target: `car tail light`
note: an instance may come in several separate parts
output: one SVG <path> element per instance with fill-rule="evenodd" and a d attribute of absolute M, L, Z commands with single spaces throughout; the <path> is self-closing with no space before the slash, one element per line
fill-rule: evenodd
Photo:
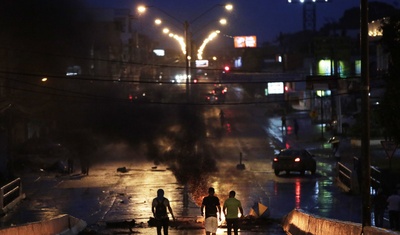
<path fill-rule="evenodd" d="M 278 162 L 278 158 L 275 157 L 273 160 L 274 162 Z"/>
<path fill-rule="evenodd" d="M 296 162 L 300 162 L 301 161 L 300 157 L 297 157 L 293 160 Z"/>

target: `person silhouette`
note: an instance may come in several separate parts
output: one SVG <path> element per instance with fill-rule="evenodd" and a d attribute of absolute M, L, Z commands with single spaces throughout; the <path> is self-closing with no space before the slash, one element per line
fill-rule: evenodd
<path fill-rule="evenodd" d="M 223 110 L 221 109 L 219 114 L 221 127 L 223 127 L 225 122 L 225 115 Z"/>
<path fill-rule="evenodd" d="M 164 190 L 162 189 L 158 189 L 157 193 L 157 197 L 153 199 L 152 204 L 152 212 L 154 217 L 156 221 L 157 235 L 161 235 L 161 231 L 163 228 L 164 235 L 168 235 L 169 218 L 167 212 L 167 208 L 171 215 L 174 221 L 175 221 L 175 219 L 170 203 L 168 199 L 164 197 Z"/>

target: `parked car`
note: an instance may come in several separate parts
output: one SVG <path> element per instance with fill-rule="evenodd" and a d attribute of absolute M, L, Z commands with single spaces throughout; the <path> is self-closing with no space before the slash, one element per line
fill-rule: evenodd
<path fill-rule="evenodd" d="M 316 162 L 313 155 L 304 149 L 282 149 L 278 155 L 274 157 L 272 165 L 275 175 L 279 175 L 281 171 L 285 171 L 287 175 L 292 171 L 301 172 L 299 173 L 303 175 L 306 171 L 310 171 L 312 175 L 316 173 Z"/>

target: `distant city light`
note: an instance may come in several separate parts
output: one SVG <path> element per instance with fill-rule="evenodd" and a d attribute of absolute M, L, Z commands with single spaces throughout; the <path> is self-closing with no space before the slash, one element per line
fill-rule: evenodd
<path fill-rule="evenodd" d="M 372 22 L 368 24 L 368 35 L 372 37 L 379 37 L 383 35 L 381 25 L 382 27 L 382 20 L 378 20 L 376 21 L 372 21 Z M 384 18 L 383 20 L 385 20 Z"/>

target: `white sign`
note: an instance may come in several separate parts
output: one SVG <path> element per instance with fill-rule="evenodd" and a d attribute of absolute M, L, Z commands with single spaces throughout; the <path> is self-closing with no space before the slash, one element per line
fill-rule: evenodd
<path fill-rule="evenodd" d="M 154 49 L 153 52 L 158 56 L 165 56 L 165 50 L 163 49 Z"/>
<path fill-rule="evenodd" d="M 197 60 L 195 61 L 196 67 L 208 67 L 209 65 L 209 61 L 207 60 Z"/>
<path fill-rule="evenodd" d="M 269 83 L 268 84 L 268 93 L 271 94 L 284 94 L 284 83 L 282 82 L 271 82 Z"/>

